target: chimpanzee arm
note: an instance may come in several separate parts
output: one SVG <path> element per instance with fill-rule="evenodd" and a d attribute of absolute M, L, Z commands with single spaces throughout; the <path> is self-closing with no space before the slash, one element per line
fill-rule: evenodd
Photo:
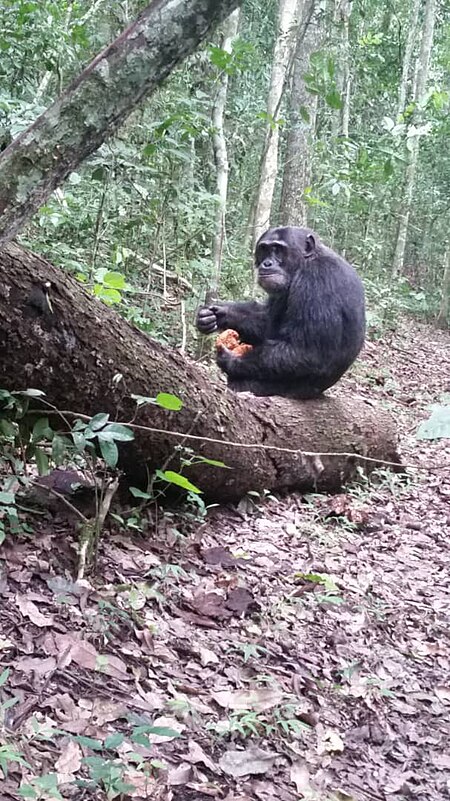
<path fill-rule="evenodd" d="M 197 316 L 197 326 L 201 332 L 206 334 L 225 330 L 229 328 L 237 331 L 244 342 L 253 345 L 257 345 L 263 342 L 267 334 L 268 320 L 268 310 L 267 305 L 253 301 L 247 302 L 224 302 L 200 309 Z"/>
<path fill-rule="evenodd" d="M 217 359 L 218 364 L 227 374 L 230 378 L 237 379 L 282 380 L 299 378 L 313 374 L 319 376 L 327 368 L 321 363 L 319 354 L 315 352 L 303 353 L 299 347 L 289 342 L 268 340 L 265 344 L 257 347 L 242 357 L 234 357 L 230 352 L 219 352 Z"/>

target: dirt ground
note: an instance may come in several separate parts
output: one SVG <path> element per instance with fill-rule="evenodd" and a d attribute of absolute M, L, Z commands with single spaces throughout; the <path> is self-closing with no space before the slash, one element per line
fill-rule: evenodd
<path fill-rule="evenodd" d="M 372 485 L 362 482 L 336 497 L 317 495 L 253 499 L 237 508 L 214 508 L 200 524 L 167 513 L 148 521 L 148 534 L 112 530 L 101 546 L 96 576 L 74 585 L 76 558 L 74 526 L 60 508 L 27 518 L 34 532 L 6 541 L 0 552 L 0 777 L 0 801 L 23 798 L 63 799 L 163 799 L 169 801 L 298 801 L 439 801 L 450 798 L 450 440 L 416 440 L 417 424 L 429 415 L 429 405 L 450 396 L 450 335 L 416 323 L 405 323 L 390 341 L 370 343 L 353 372 L 333 391 L 347 395 L 357 392 L 390 409 L 398 421 L 403 459 L 410 467 L 406 476 L 381 471 Z"/>

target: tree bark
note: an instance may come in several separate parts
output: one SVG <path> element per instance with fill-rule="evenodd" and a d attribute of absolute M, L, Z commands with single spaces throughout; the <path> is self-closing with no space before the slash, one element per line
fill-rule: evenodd
<path fill-rule="evenodd" d="M 334 21 L 338 31 L 338 41 L 336 49 L 336 86 L 342 101 L 342 108 L 335 111 L 332 121 L 332 133 L 336 137 L 340 134 L 347 138 L 349 133 L 350 105 L 351 80 L 350 67 L 350 58 L 349 25 L 352 8 L 352 0 L 335 0 L 334 15 Z"/>
<path fill-rule="evenodd" d="M 403 271 L 406 243 L 419 154 L 420 142 L 420 136 L 416 134 L 410 137 L 406 155 L 407 160 L 402 200 L 399 212 L 397 234 L 392 266 L 392 274 L 394 278 Z M 416 64 L 416 78 L 413 99 L 416 105 L 412 118 L 413 125 L 418 125 L 422 113 L 421 104 L 425 98 L 433 40 L 436 12 L 436 0 L 426 0 L 423 25 L 421 39 L 420 50 Z"/>
<path fill-rule="evenodd" d="M 411 64 L 417 31 L 417 27 L 419 12 L 421 4 L 421 0 L 413 0 L 410 7 L 408 22 L 407 36 L 406 40 L 402 66 L 402 75 L 400 83 L 398 95 L 397 116 L 397 121 L 401 116 L 405 110 L 410 74 Z"/>
<path fill-rule="evenodd" d="M 342 23 L 343 27 L 342 38 L 342 98 L 343 102 L 342 113 L 342 134 L 345 138 L 349 137 L 350 106 L 351 92 L 351 59 L 349 35 L 349 24 L 352 7 L 352 2 L 347 2 L 342 4 Z"/>
<path fill-rule="evenodd" d="M 447 248 L 444 259 L 444 266 L 442 279 L 440 304 L 436 322 L 437 327 L 444 329 L 448 327 L 450 323 L 450 244 Z"/>
<path fill-rule="evenodd" d="M 108 412 L 113 419 L 150 427 L 160 432 L 136 430 L 136 440 L 121 449 L 123 468 L 136 483 L 145 464 L 151 471 L 166 464 L 173 453 L 173 469 L 177 469 L 177 453 L 174 448 L 180 441 L 172 432 L 182 432 L 181 442 L 206 458 L 224 461 L 230 470 L 203 464 L 187 469 L 186 476 L 205 491 L 206 497 L 219 501 L 236 500 L 248 491 L 269 489 L 283 491 L 298 489 L 337 490 L 346 479 L 354 476 L 356 457 L 324 456 L 320 464 L 299 454 L 265 449 L 261 445 L 312 452 L 352 453 L 397 463 L 395 426 L 387 413 L 355 397 L 347 401 L 332 396 L 305 402 L 237 395 L 229 391 L 204 368 L 134 329 L 114 311 L 86 293 L 79 283 L 39 257 L 25 251 L 15 244 L 8 244 L 0 254 L 0 347 L 1 351 L 0 386 L 11 391 L 34 387 L 45 392 L 47 400 L 58 408 L 92 416 L 98 412 Z M 161 391 L 173 393 L 182 399 L 184 405 L 180 412 L 171 412 L 150 404 L 137 410 L 132 394 L 154 397 Z M 30 301 L 31 292 L 49 281 L 52 312 L 41 313 Z M 362 463 L 363 467 L 373 468 L 373 463 Z"/>
<path fill-rule="evenodd" d="M 307 226 L 307 209 L 305 199 L 305 189 L 310 185 L 312 168 L 312 140 L 314 135 L 317 106 L 317 96 L 307 91 L 304 76 L 308 71 L 311 53 L 320 48 L 321 38 L 321 21 L 309 18 L 304 27 L 303 23 L 299 29 L 294 60 L 291 91 L 289 101 L 289 129 L 287 137 L 279 216 L 281 225 L 290 225 Z M 305 121 L 301 114 L 302 109 L 307 111 L 309 119 Z M 310 17 L 313 11 L 310 3 L 305 13 Z"/>
<path fill-rule="evenodd" d="M 265 144 L 260 169 L 260 176 L 254 209 L 251 234 L 252 253 L 257 241 L 269 225 L 278 166 L 279 123 L 277 118 L 279 111 L 289 65 L 289 61 L 292 55 L 295 38 L 295 30 L 299 21 L 296 17 L 301 17 L 303 5 L 303 0 L 279 0 L 278 31 L 273 54 L 271 78 L 266 111 L 268 119 Z"/>
<path fill-rule="evenodd" d="M 216 170 L 216 179 L 218 202 L 214 229 L 213 248 L 213 279 L 210 290 L 213 295 L 217 295 L 219 289 L 221 270 L 223 247 L 225 236 L 225 224 L 229 170 L 229 164 L 224 126 L 224 118 L 228 87 L 228 73 L 224 70 L 219 80 L 217 92 L 212 112 L 213 134 L 212 139 Z M 231 53 L 233 41 L 237 34 L 239 22 L 239 8 L 230 15 L 223 26 L 221 46 L 222 50 Z"/>
<path fill-rule="evenodd" d="M 194 50 L 212 28 L 227 17 L 239 4 L 239 0 L 154 0 L 129 27 L 78 76 L 49 109 L 7 147 L 0 157 L 0 244 L 12 239 L 29 219 L 76 166 L 99 147 L 123 122 L 142 100 L 156 89 L 176 65 Z"/>

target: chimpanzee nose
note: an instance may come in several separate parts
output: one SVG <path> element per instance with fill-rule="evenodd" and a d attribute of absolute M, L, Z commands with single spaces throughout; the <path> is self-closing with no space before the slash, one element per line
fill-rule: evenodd
<path fill-rule="evenodd" d="M 272 267 L 272 260 L 270 259 L 265 259 L 263 262 L 263 266 L 268 269 Z"/>

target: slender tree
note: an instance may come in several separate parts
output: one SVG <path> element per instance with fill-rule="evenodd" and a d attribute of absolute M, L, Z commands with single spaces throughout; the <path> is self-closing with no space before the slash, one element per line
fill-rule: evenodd
<path fill-rule="evenodd" d="M 307 225 L 307 209 L 305 201 L 305 189 L 311 184 L 312 152 L 318 96 L 308 91 L 304 77 L 308 70 L 310 57 L 315 50 L 320 48 L 322 32 L 322 16 L 312 17 L 314 3 L 310 2 L 309 7 L 305 9 L 306 20 L 299 28 L 294 60 L 291 89 L 289 100 L 288 131 L 284 156 L 284 166 L 279 218 L 282 225 Z"/>
<path fill-rule="evenodd" d="M 261 164 L 259 181 L 254 208 L 251 234 L 252 250 L 256 242 L 263 232 L 269 225 L 278 166 L 279 124 L 277 119 L 281 103 L 290 61 L 292 59 L 295 40 L 295 32 L 300 18 L 304 0 L 279 0 L 278 31 L 273 54 L 272 70 L 267 105 L 267 124 L 266 137 Z"/>
<path fill-rule="evenodd" d="M 392 273 L 394 277 L 403 270 L 405 250 L 418 160 L 420 143 L 420 136 L 416 133 L 408 137 L 408 146 L 406 152 L 406 169 L 403 193 L 399 214 L 396 242 L 392 266 Z M 413 99 L 415 108 L 412 118 L 412 125 L 417 126 L 421 120 L 422 106 L 426 93 L 436 14 L 436 0 L 426 0 L 421 39 L 420 49 L 416 64 L 416 75 Z"/>
<path fill-rule="evenodd" d="M 444 259 L 444 265 L 441 289 L 441 299 L 438 314 L 436 320 L 436 325 L 440 328 L 447 328 L 450 323 L 450 246 L 447 247 Z"/>
<path fill-rule="evenodd" d="M 411 64 L 417 32 L 418 18 L 422 0 L 412 0 L 408 22 L 406 43 L 403 57 L 401 81 L 399 86 L 397 112 L 397 119 L 404 113 L 408 90 L 408 86 L 410 79 Z"/>
<path fill-rule="evenodd" d="M 341 134 L 348 138 L 350 113 L 351 81 L 351 70 L 350 66 L 351 58 L 349 31 L 350 18 L 352 10 L 352 0 L 335 0 L 334 13 L 334 22 L 337 27 L 338 31 L 336 74 L 336 81 L 337 89 L 341 99 L 341 108 L 337 110 L 333 117 L 333 122 L 332 129 L 335 136 Z"/>
<path fill-rule="evenodd" d="M 213 243 L 213 264 L 214 276 L 210 291 L 213 295 L 217 294 L 219 287 L 223 248 L 225 237 L 225 224 L 229 170 L 229 165 L 226 140 L 224 128 L 224 115 L 226 104 L 228 85 L 228 72 L 224 69 L 218 81 L 218 87 L 212 111 L 213 135 L 213 147 L 216 169 L 216 181 L 218 201 L 215 221 Z M 237 34 L 239 22 L 239 9 L 236 9 L 228 18 L 222 27 L 221 49 L 227 52 L 231 52 L 233 41 Z"/>

